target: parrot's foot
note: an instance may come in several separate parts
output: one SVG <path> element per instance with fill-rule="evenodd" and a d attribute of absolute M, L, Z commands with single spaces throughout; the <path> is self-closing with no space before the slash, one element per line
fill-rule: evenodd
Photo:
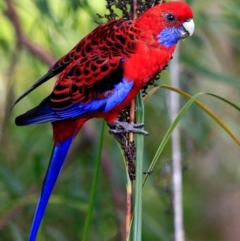
<path fill-rule="evenodd" d="M 148 135 L 148 132 L 144 130 L 142 130 L 138 129 L 144 126 L 144 124 L 143 123 L 131 124 L 127 122 L 123 122 L 117 121 L 113 123 L 108 123 L 108 124 L 111 129 L 109 132 L 114 134 L 130 132 L 146 135 Z"/>

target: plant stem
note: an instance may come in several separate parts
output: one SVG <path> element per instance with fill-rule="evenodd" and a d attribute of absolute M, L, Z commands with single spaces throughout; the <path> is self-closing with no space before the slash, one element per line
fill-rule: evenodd
<path fill-rule="evenodd" d="M 135 203 L 134 214 L 133 235 L 133 241 L 141 241 L 142 229 L 142 175 L 143 171 L 142 164 L 143 163 L 144 137 L 143 135 L 137 135 L 136 138 L 136 171 L 135 192 Z M 137 95 L 136 102 L 136 122 L 139 123 L 144 123 L 144 107 L 142 99 L 141 93 Z"/>
<path fill-rule="evenodd" d="M 132 170 L 128 170 L 127 177 L 126 196 L 126 240 L 128 241 L 130 236 L 130 232 L 132 220 L 133 201 L 133 180 L 130 179 L 129 172 Z M 132 124 L 134 124 L 135 120 L 135 100 L 132 100 L 130 107 L 129 122 Z M 131 131 L 129 134 L 128 146 L 129 145 L 134 142 L 134 135 Z M 129 165 L 127 163 L 127 169 Z"/>
<path fill-rule="evenodd" d="M 130 236 L 129 234 L 131 225 L 132 217 L 133 202 L 132 199 L 133 183 L 132 179 L 130 184 L 127 188 L 127 202 L 126 231 L 126 239 L 128 240 Z M 132 100 L 130 107 L 130 122 L 132 125 L 135 121 L 135 118 L 136 104 L 135 100 Z M 140 240 L 136 235 L 139 231 L 139 227 L 141 231 L 141 216 L 139 217 L 136 216 L 136 218 L 140 218 L 139 223 L 140 221 L 140 226 L 134 222 L 134 240 Z M 136 19 L 137 17 L 137 0 L 133 0 L 132 3 L 132 19 Z M 142 182 L 142 181 L 138 179 L 142 177 L 142 170 L 140 176 L 138 170 L 139 168 L 137 163 L 136 172 L 136 182 L 141 181 L 140 189 L 141 188 Z M 137 107 L 141 108 L 143 104 L 141 94 L 139 94 L 137 98 Z M 134 134 L 130 132 L 129 137 L 129 144 L 133 142 L 134 140 Z M 141 204 L 136 205 L 136 201 L 135 202 L 135 209 L 137 205 L 138 207 L 138 208 L 141 214 Z M 141 199 L 142 194 L 137 194 L 141 196 L 134 196 L 140 198 L 135 198 L 137 199 L 135 200 Z M 139 148 L 137 143 L 136 148 L 137 151 Z M 136 160 L 138 160 L 138 153 L 136 156 Z M 138 138 L 140 137 L 137 137 L 137 141 L 138 143 Z M 140 146 L 140 150 L 143 150 Z M 141 189 L 140 193 L 143 190 Z"/>
<path fill-rule="evenodd" d="M 133 181 L 129 178 L 128 172 L 127 171 L 127 175 L 128 181 L 127 179 L 126 194 L 126 241 L 128 241 L 130 237 L 130 231 L 132 220 L 132 203 L 133 185 L 132 186 Z"/>

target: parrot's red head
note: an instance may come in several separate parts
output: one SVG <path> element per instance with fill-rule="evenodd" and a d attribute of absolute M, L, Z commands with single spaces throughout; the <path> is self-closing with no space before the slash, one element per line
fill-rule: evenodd
<path fill-rule="evenodd" d="M 142 28 L 152 32 L 153 36 L 157 38 L 158 43 L 162 45 L 167 48 L 171 47 L 177 44 L 178 40 L 192 35 L 194 30 L 193 13 L 190 7 L 186 3 L 182 2 L 166 2 L 157 5 L 153 7 L 148 10 L 137 20 L 137 24 Z"/>

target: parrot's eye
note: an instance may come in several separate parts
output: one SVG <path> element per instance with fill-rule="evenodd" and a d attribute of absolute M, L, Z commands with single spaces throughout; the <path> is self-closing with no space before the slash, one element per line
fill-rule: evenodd
<path fill-rule="evenodd" d="M 171 14 L 167 14 L 166 16 L 167 20 L 171 22 L 175 21 L 175 16 Z"/>

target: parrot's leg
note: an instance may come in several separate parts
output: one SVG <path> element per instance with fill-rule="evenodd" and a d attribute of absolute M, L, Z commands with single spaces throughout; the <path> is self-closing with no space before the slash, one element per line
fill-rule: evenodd
<path fill-rule="evenodd" d="M 131 132 L 146 135 L 148 135 L 148 133 L 147 131 L 138 129 L 144 126 L 144 123 L 139 123 L 133 124 L 126 122 L 124 122 L 116 121 L 112 123 L 108 123 L 108 124 L 111 129 L 109 132 L 112 133 L 116 134 L 121 133 Z"/>

